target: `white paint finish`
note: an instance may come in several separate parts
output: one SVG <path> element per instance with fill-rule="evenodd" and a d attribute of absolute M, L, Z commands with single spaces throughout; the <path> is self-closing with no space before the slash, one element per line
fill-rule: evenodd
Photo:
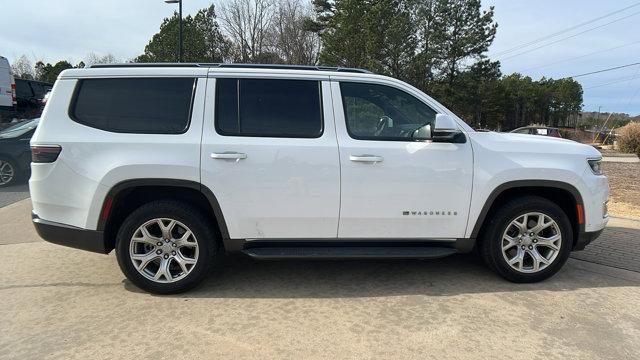
<path fill-rule="evenodd" d="M 315 139 L 301 138 L 271 138 L 224 136 L 217 134 L 214 125 L 215 79 L 209 78 L 202 145 L 202 183 L 214 192 L 223 211 L 231 238 L 259 239 L 264 238 L 335 238 L 337 234 L 340 185 L 338 155 L 331 105 L 331 96 L 328 82 L 322 82 L 322 91 L 324 111 L 324 131 L 321 137 Z M 245 159 L 214 159 L 210 155 L 228 152 L 247 154 Z M 292 78 L 282 74 L 278 78 Z"/>
<path fill-rule="evenodd" d="M 232 238 L 335 238 L 339 235 L 346 238 L 455 238 L 469 236 L 482 208 L 491 192 L 504 182 L 533 179 L 561 181 L 576 186 L 585 202 L 586 231 L 600 230 L 606 222 L 602 217 L 602 206 L 608 195 L 607 177 L 593 175 L 585 162 L 587 158 L 601 157 L 599 153 L 591 147 L 565 140 L 537 136 L 475 132 L 442 105 L 414 88 L 397 80 L 378 75 L 294 70 L 195 68 L 114 68 L 110 69 L 76 69 L 63 72 L 44 111 L 41 123 L 32 140 L 37 145 L 60 144 L 64 149 L 55 164 L 34 164 L 30 184 L 34 210 L 44 219 L 95 230 L 105 195 L 110 188 L 121 181 L 140 178 L 159 178 L 201 181 L 213 191 L 218 198 Z M 69 104 L 77 78 L 98 77 L 185 76 L 199 77 L 190 128 L 184 135 L 117 134 L 87 127 L 72 121 L 68 116 Z M 219 136 L 214 129 L 214 81 L 206 79 L 207 74 L 212 77 L 287 78 L 323 80 L 324 134 L 318 139 L 257 138 Z M 397 87 L 418 98 L 439 112 L 452 116 L 469 140 L 466 144 L 420 143 L 375 141 L 356 141 L 347 136 L 338 85 L 333 83 L 333 98 L 329 80 L 342 80 L 370 82 Z M 404 216 L 401 211 L 430 211 L 458 211 L 458 216 Z M 211 153 L 224 153 L 230 151 L 246 154 L 245 159 L 229 160 L 211 158 Z M 382 162 L 350 162 L 350 155 L 380 155 Z M 342 208 L 340 204 L 340 163 L 342 163 Z M 342 218 L 338 227 L 339 211 Z"/>
<path fill-rule="evenodd" d="M 602 229 L 605 224 L 602 218 L 602 204 L 596 205 L 598 201 L 604 202 L 608 195 L 608 183 L 605 176 L 595 176 L 588 168 L 587 159 L 601 157 L 600 153 L 592 147 L 568 140 L 538 136 L 510 133 L 474 132 L 468 134 L 474 150 L 474 170 L 473 193 L 466 236 L 470 236 L 482 209 L 492 191 L 502 184 L 512 181 L 525 180 L 549 180 L 563 182 L 574 186 L 580 193 L 584 201 L 587 232 Z"/>
<path fill-rule="evenodd" d="M 472 178 L 472 150 L 469 142 L 460 144 L 421 142 L 355 140 L 348 136 L 338 81 L 332 83 L 332 89 L 341 164 L 341 185 L 342 189 L 339 232 L 339 238 L 462 238 L 467 220 Z M 381 157 L 384 161 L 374 162 L 351 161 L 351 157 L 366 154 Z M 404 91 L 409 92 L 406 88 L 390 84 Z M 428 103 L 428 99 L 420 97 L 421 101 Z M 410 211 L 410 215 L 404 215 L 403 211 Z"/>
<path fill-rule="evenodd" d="M 152 178 L 188 180 L 200 182 L 200 141 L 206 78 L 198 79 L 191 122 L 186 133 L 178 135 L 112 133 L 82 125 L 71 120 L 68 115 L 69 102 L 77 81 L 69 79 L 57 81 L 38 128 L 31 141 L 32 145 L 56 144 L 62 146 L 62 152 L 54 164 L 33 164 L 30 185 L 34 209 L 38 215 L 44 219 L 89 229 L 95 229 L 105 196 L 109 189 L 120 182 L 133 179 Z"/>

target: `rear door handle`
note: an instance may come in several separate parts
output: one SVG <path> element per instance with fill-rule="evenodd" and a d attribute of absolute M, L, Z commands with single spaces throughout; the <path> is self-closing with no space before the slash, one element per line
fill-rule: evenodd
<path fill-rule="evenodd" d="M 231 159 L 235 160 L 246 159 L 247 155 L 245 153 L 231 152 L 225 152 L 221 153 L 212 153 L 211 156 L 212 159 Z"/>
<path fill-rule="evenodd" d="M 365 162 L 370 163 L 368 162 L 374 163 L 383 161 L 383 157 L 382 156 L 378 156 L 366 154 L 362 154 L 364 155 L 350 155 L 349 159 L 352 161 L 357 162 Z"/>

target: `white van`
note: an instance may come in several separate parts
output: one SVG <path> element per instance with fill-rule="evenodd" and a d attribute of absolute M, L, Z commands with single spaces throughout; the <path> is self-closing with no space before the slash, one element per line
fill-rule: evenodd
<path fill-rule="evenodd" d="M 11 69 L 7 58 L 0 56 L 0 120 L 6 115 L 2 115 L 13 111 L 16 105 L 15 81 L 11 73 Z"/>

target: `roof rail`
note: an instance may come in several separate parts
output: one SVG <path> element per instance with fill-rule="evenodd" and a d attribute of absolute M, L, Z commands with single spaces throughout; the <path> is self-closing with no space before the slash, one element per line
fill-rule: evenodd
<path fill-rule="evenodd" d="M 364 73 L 372 73 L 369 71 L 364 69 L 343 67 L 335 67 L 308 65 L 296 65 L 274 64 L 256 64 L 234 63 L 167 63 L 130 63 L 108 64 L 98 64 L 90 65 L 89 68 L 110 68 L 133 67 L 206 67 L 210 68 L 214 67 L 221 68 L 233 68 L 256 69 L 272 69 L 295 70 L 303 70 L 326 71 L 341 72 Z"/>
<path fill-rule="evenodd" d="M 189 63 L 171 63 L 168 62 L 164 63 L 125 63 L 103 64 L 94 64 L 87 67 L 88 68 L 115 68 L 138 67 L 201 67 L 216 66 L 219 64 L 211 64 Z"/>

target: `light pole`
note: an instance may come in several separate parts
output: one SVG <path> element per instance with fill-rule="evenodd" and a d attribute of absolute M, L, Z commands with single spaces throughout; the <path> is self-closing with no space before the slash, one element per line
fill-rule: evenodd
<path fill-rule="evenodd" d="M 183 62 L 183 34 L 182 13 L 182 0 L 164 0 L 165 3 L 169 4 L 173 4 L 177 3 L 179 7 L 179 45 L 178 58 L 178 62 Z"/>

